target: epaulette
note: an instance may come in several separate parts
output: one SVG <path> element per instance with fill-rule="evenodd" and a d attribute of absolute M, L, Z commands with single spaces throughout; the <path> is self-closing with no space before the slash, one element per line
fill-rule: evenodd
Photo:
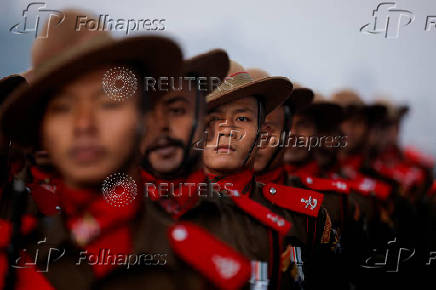
<path fill-rule="evenodd" d="M 274 204 L 282 208 L 285 208 L 295 212 L 305 214 L 311 216 L 317 217 L 323 201 L 324 195 L 315 191 L 291 187 L 289 186 L 273 184 L 274 183 L 267 183 L 263 188 L 263 193 L 264 197 Z"/>
<path fill-rule="evenodd" d="M 428 190 L 428 195 L 431 196 L 436 196 L 436 181 L 433 181 L 433 183 L 429 191 Z"/>
<path fill-rule="evenodd" d="M 423 170 L 419 168 L 415 167 L 406 165 L 408 164 L 400 163 L 392 167 L 388 167 L 380 163 L 377 164 L 375 164 L 375 169 L 381 174 L 389 178 L 391 178 L 397 181 L 401 184 L 407 188 L 413 185 L 417 184 L 421 184 L 425 178 Z"/>
<path fill-rule="evenodd" d="M 232 198 L 236 205 L 245 212 L 259 221 L 265 225 L 273 229 L 281 234 L 286 235 L 289 231 L 292 225 L 286 219 L 270 210 L 270 209 L 246 196 L 238 193 L 233 190 L 232 193 Z"/>
<path fill-rule="evenodd" d="M 183 260 L 189 264 L 219 288 L 224 289 L 239 289 L 249 281 L 251 269 L 250 261 L 232 248 L 220 241 L 205 230 L 200 227 L 190 223 L 184 222 L 176 224 L 169 229 L 169 241 L 175 253 Z"/>
<path fill-rule="evenodd" d="M 12 227 L 13 227 L 10 221 L 4 219 L 0 219 L 0 248 L 3 248 L 8 246 L 9 244 L 12 232 Z M 27 214 L 26 214 L 22 216 L 21 225 L 21 233 L 22 235 L 26 235 L 30 233 L 36 227 L 37 223 L 36 218 L 31 215 Z"/>
<path fill-rule="evenodd" d="M 390 194 L 391 194 L 392 190 L 391 186 L 381 181 L 371 178 L 364 177 L 359 179 L 350 180 L 348 183 L 351 189 L 364 196 L 373 195 L 377 198 L 381 200 L 386 200 Z"/>
<path fill-rule="evenodd" d="M 426 168 L 434 168 L 435 164 L 435 161 L 432 156 L 429 155 L 425 153 L 419 151 L 411 147 L 406 147 L 404 151 L 403 152 L 405 159 L 410 162 Z"/>
<path fill-rule="evenodd" d="M 286 235 L 291 228 L 291 223 L 289 222 L 283 217 L 275 213 L 271 210 L 263 205 L 253 200 L 246 195 L 241 194 L 235 190 L 230 190 L 232 194 L 232 199 L 238 207 L 251 216 L 265 225 L 280 233 L 281 234 Z"/>
<path fill-rule="evenodd" d="M 31 192 L 32 198 L 36 204 L 38 208 L 44 215 L 48 216 L 56 214 L 59 212 L 59 197 L 56 191 L 56 185 L 42 184 L 37 184 L 33 183 L 27 185 Z"/>
<path fill-rule="evenodd" d="M 316 177 L 308 176 L 302 176 L 301 179 L 304 185 L 313 190 L 322 191 L 334 191 L 339 193 L 348 194 L 350 193 L 350 188 L 348 184 L 348 181 L 340 179 L 314 178 Z"/>

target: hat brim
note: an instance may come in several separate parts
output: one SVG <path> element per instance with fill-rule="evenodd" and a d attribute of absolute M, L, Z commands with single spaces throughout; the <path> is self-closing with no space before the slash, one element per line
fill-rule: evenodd
<path fill-rule="evenodd" d="M 286 77 L 269 77 L 251 82 L 234 89 L 228 90 L 215 99 L 208 101 L 208 110 L 211 110 L 223 104 L 247 97 L 252 96 L 260 99 L 263 103 L 266 115 L 285 102 L 291 93 L 293 85 Z"/>
<path fill-rule="evenodd" d="M 343 120 L 344 116 L 344 112 L 343 108 L 339 105 L 331 102 L 324 101 L 320 101 L 316 103 L 313 103 L 301 112 L 301 114 L 308 115 L 312 117 L 315 122 L 319 132 L 325 132 L 330 131 L 338 127 Z"/>
<path fill-rule="evenodd" d="M 364 108 L 364 112 L 368 122 L 368 126 L 372 126 L 383 121 L 387 114 L 387 109 L 385 106 L 376 104 L 372 104 L 370 105 L 366 105 Z"/>
<path fill-rule="evenodd" d="M 222 81 L 226 76 L 230 66 L 230 61 L 227 54 L 224 50 L 220 49 L 215 49 L 206 53 L 198 55 L 190 59 L 184 61 L 183 66 L 183 70 L 185 75 L 193 75 L 199 77 L 213 78 L 218 78 L 219 81 Z M 214 90 L 219 83 L 214 83 L 216 87 L 208 87 L 207 94 Z"/>
<path fill-rule="evenodd" d="M 314 98 L 314 94 L 312 90 L 307 88 L 294 88 L 292 91 L 291 96 L 285 101 L 285 105 L 289 106 L 293 112 L 297 112 L 300 111 L 311 104 Z"/>
<path fill-rule="evenodd" d="M 5 102 L 0 110 L 0 121 L 3 131 L 7 136 L 24 145 L 34 145 L 37 141 L 40 121 L 49 97 L 49 93 L 84 73 L 103 65 L 118 64 L 132 64 L 139 65 L 148 76 L 154 77 L 178 75 L 181 69 L 182 59 L 182 54 L 178 45 L 168 38 L 160 37 L 141 36 L 117 40 L 110 38 L 96 39 L 86 45 L 79 47 L 73 51 L 69 51 L 46 64 L 39 70 L 35 70 L 31 85 L 27 87 L 23 86 L 12 94 Z M 161 94 L 157 90 L 154 94 Z"/>
<path fill-rule="evenodd" d="M 14 90 L 19 88 L 22 84 L 27 84 L 26 80 L 23 76 L 15 74 L 16 75 L 11 75 L 7 77 L 0 79 L 0 104 L 2 104 L 9 94 L 11 94 Z"/>

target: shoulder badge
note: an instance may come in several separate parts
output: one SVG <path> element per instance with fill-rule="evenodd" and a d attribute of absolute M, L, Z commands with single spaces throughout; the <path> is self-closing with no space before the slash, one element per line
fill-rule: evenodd
<path fill-rule="evenodd" d="M 244 211 L 265 225 L 284 235 L 288 233 L 291 227 L 291 223 L 281 216 L 275 213 L 263 205 L 253 200 L 245 195 L 237 194 L 233 194 L 232 198 L 236 205 Z"/>
<path fill-rule="evenodd" d="M 334 191 L 339 193 L 348 194 L 350 193 L 350 189 L 348 183 L 348 181 L 340 179 L 317 178 L 309 176 L 304 176 L 306 177 L 301 177 L 301 181 L 302 181 L 304 185 L 313 190 L 326 191 Z"/>
<path fill-rule="evenodd" d="M 323 201 L 324 195 L 320 193 L 314 191 L 297 188 L 269 183 L 263 187 L 263 194 L 266 199 L 275 204 L 283 208 L 286 208 L 292 211 L 299 213 L 305 214 L 311 216 L 317 217 Z"/>
<path fill-rule="evenodd" d="M 213 236 L 205 230 L 193 224 L 184 222 L 176 224 L 169 229 L 169 239 L 172 247 L 176 254 L 207 278 L 219 288 L 239 289 L 249 281 L 251 269 L 250 265 L 250 261 L 233 249 Z"/>
<path fill-rule="evenodd" d="M 382 200 L 386 200 L 390 194 L 392 189 L 390 185 L 381 181 L 374 179 L 365 177 L 360 179 L 351 180 L 349 183 L 350 188 L 354 190 L 364 196 L 374 194 L 377 198 Z"/>

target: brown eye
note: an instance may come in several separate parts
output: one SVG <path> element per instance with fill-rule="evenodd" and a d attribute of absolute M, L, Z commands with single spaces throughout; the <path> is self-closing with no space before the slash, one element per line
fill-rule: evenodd
<path fill-rule="evenodd" d="M 48 111 L 52 113 L 65 113 L 71 111 L 71 105 L 69 102 L 61 100 L 54 100 L 48 107 Z"/>
<path fill-rule="evenodd" d="M 251 120 L 247 117 L 243 116 L 239 116 L 238 118 L 237 116 L 237 121 L 244 122 L 248 122 Z"/>
<path fill-rule="evenodd" d="M 173 107 L 168 109 L 170 110 L 169 111 L 171 115 L 176 116 L 182 116 L 186 114 L 186 109 L 182 107 Z"/>

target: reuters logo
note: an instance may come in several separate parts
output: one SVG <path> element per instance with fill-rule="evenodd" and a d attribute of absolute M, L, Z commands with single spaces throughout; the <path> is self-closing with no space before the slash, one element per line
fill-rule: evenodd
<path fill-rule="evenodd" d="M 126 100 L 130 97 L 134 95 L 137 90 L 138 86 L 138 82 L 136 76 L 131 70 L 124 66 L 116 66 L 106 71 L 103 77 L 103 89 L 105 93 L 110 99 L 121 102 Z"/>
<path fill-rule="evenodd" d="M 115 207 L 123 207 L 130 204 L 136 198 L 137 194 L 137 186 L 135 182 L 131 177 L 126 174 L 122 173 L 114 173 L 107 177 L 104 181 L 102 186 L 102 190 L 104 198 L 108 203 Z"/>

